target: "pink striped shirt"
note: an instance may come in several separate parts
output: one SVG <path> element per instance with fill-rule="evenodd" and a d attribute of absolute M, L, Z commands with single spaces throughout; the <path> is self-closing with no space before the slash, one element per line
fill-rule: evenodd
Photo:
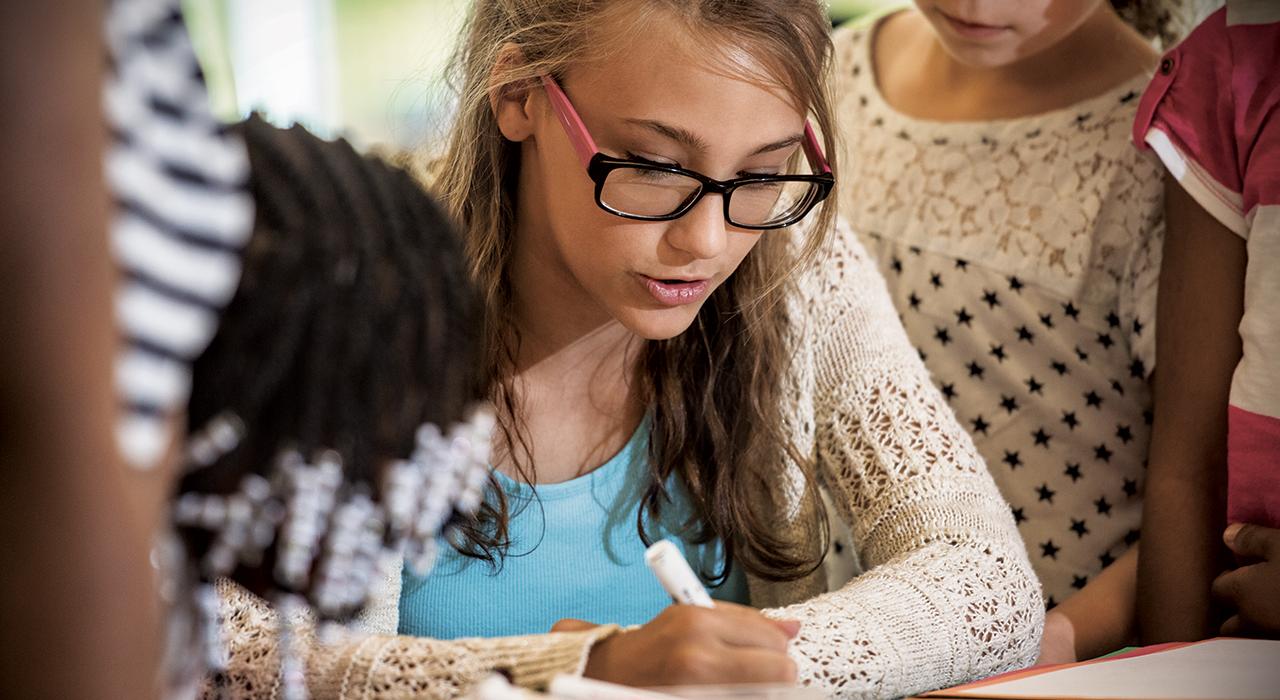
<path fill-rule="evenodd" d="M 1248 258 L 1245 281 L 1245 309 L 1239 328 L 1244 354 L 1234 374 L 1230 394 L 1228 448 L 1229 482 L 1228 519 L 1280 527 L 1280 3 L 1269 0 L 1228 0 L 1226 6 L 1212 15 L 1164 57 L 1139 106 L 1133 134 L 1136 145 L 1153 149 L 1180 184 L 1205 210 L 1246 241 Z"/>

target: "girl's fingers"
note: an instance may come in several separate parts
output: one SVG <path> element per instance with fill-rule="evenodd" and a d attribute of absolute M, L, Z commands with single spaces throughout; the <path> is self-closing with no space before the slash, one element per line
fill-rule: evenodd
<path fill-rule="evenodd" d="M 797 668 L 795 662 L 784 653 L 754 649 L 735 649 L 723 656 L 724 662 L 723 672 L 725 677 L 734 679 L 740 683 L 794 683 L 797 678 Z"/>

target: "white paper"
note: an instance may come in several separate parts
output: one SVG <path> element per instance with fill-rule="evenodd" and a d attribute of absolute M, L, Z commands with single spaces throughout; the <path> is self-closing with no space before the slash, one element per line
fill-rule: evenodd
<path fill-rule="evenodd" d="M 1217 639 L 1166 651 L 1069 667 L 1032 676 L 951 692 L 957 697 L 1039 699 L 1044 698 L 1082 698 L 1114 700 L 1198 700 L 1211 698 L 1217 700 L 1280 700 L 1280 641 L 1229 639 Z"/>

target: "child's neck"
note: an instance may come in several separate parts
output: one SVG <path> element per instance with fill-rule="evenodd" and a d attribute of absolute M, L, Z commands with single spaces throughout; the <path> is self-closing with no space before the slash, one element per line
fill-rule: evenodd
<path fill-rule="evenodd" d="M 944 121 L 977 121 L 1025 117 L 1061 109 L 1103 93 L 1149 70 L 1158 56 L 1152 47 L 1120 18 L 1105 2 L 1080 27 L 1055 45 L 1023 59 L 997 67 L 972 66 L 959 61 L 947 52 L 925 18 L 917 11 L 903 11 L 881 22 L 873 49 L 876 76 L 885 100 L 900 112 L 916 118 Z"/>
<path fill-rule="evenodd" d="M 577 477 L 603 464 L 624 445 L 638 424 L 644 409 L 637 400 L 634 382 L 643 341 L 599 309 L 584 309 L 573 300 L 586 298 L 584 290 L 560 289 L 567 277 L 545 261 L 522 266 L 518 252 L 513 271 L 514 318 L 519 341 L 512 380 L 521 430 L 528 443 L 528 453 L 517 447 L 519 464 L 536 466 L 536 483 L 556 483 Z M 516 478 L 513 458 L 499 458 L 498 466 L 507 474 Z"/>

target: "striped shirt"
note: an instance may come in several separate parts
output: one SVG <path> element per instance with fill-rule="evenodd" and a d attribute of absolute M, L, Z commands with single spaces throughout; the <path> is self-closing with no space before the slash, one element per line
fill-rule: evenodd
<path fill-rule="evenodd" d="M 115 210 L 110 227 L 111 248 L 121 274 L 114 305 L 123 342 L 115 368 L 117 389 L 124 405 L 117 431 L 121 451 L 132 465 L 143 468 L 155 465 L 169 444 L 168 418 L 185 406 L 190 390 L 190 364 L 205 348 L 215 332 L 220 309 L 230 300 L 240 277 L 240 252 L 251 231 L 254 208 L 248 190 L 248 161 L 244 146 L 211 112 L 202 75 L 177 0 L 111 0 L 106 13 L 107 81 L 103 99 L 111 137 L 106 159 L 106 177 Z"/>
<path fill-rule="evenodd" d="M 1232 522 L 1252 522 L 1280 528 L 1280 67 L 1280 4 L 1270 0 L 1228 0 L 1225 7 L 1208 17 L 1185 41 L 1166 54 L 1141 103 L 1133 134 L 1136 144 L 1153 149 L 1185 190 L 1210 214 L 1247 243 L 1247 265 L 1244 286 L 1244 312 L 1239 328 L 1244 352 L 1233 376 L 1228 409 L 1228 516 Z"/>

